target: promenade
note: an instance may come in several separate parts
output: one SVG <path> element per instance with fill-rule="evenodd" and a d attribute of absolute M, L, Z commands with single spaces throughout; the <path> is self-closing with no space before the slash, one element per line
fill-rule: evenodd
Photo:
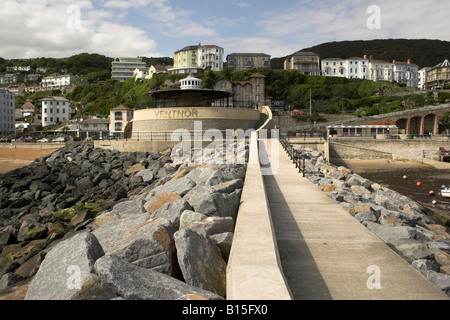
<path fill-rule="evenodd" d="M 328 299 L 347 300 L 408 300 L 449 299 L 446 295 L 424 277 L 377 237 L 312 183 L 301 175 L 289 159 L 279 142 L 275 145 L 279 154 L 278 171 L 273 175 L 265 175 L 263 178 L 281 264 L 281 268 L 294 300 Z M 270 158 L 272 142 L 264 141 Z"/>

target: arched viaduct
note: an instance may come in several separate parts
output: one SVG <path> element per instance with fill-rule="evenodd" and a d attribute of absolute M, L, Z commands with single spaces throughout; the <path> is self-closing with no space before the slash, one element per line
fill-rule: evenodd
<path fill-rule="evenodd" d="M 344 126 L 373 125 L 393 125 L 399 127 L 399 134 L 420 135 L 424 135 L 431 134 L 435 136 L 439 134 L 439 117 L 442 115 L 450 112 L 450 104 L 442 104 L 437 106 L 428 106 L 422 108 L 372 116 L 341 121 L 320 123 L 312 125 L 306 125 L 302 127 L 296 127 L 296 130 L 303 131 L 310 131 L 312 130 L 325 132 L 327 127 L 335 125 Z"/>

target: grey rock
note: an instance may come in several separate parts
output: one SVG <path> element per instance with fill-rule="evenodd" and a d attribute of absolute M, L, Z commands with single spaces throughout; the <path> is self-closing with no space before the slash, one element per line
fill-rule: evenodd
<path fill-rule="evenodd" d="M 200 213 L 190 210 L 186 210 L 184 211 L 183 211 L 180 217 L 180 220 L 179 229 L 191 228 L 194 223 L 199 222 L 209 217 L 204 214 Z"/>
<path fill-rule="evenodd" d="M 158 217 L 166 219 L 170 221 L 175 231 L 177 231 L 180 227 L 180 221 L 182 213 L 186 210 L 191 210 L 193 209 L 188 202 L 184 199 L 179 199 L 179 200 L 172 202 L 167 203 L 162 206 L 151 215 L 151 218 L 155 218 Z"/>
<path fill-rule="evenodd" d="M 94 264 L 97 259 L 104 255 L 103 249 L 95 236 L 88 232 L 83 232 L 57 244 L 46 256 L 29 287 L 25 300 L 67 300 L 71 298 L 88 274 L 94 273 Z"/>
<path fill-rule="evenodd" d="M 215 234 L 210 236 L 210 238 L 219 248 L 221 252 L 223 258 L 225 262 L 227 262 L 230 254 L 234 235 L 234 233 L 230 232 L 225 232 L 223 233 Z"/>
<path fill-rule="evenodd" d="M 162 185 L 155 188 L 150 194 L 150 196 L 167 193 L 175 193 L 182 197 L 185 195 L 192 189 L 196 186 L 195 182 L 190 179 L 186 177 L 184 177 L 179 179 L 173 180 L 171 180 Z"/>
<path fill-rule="evenodd" d="M 406 212 L 401 212 L 389 210 L 384 210 L 381 214 L 378 222 L 383 225 L 390 226 L 400 226 L 404 225 L 415 226 L 421 219 L 421 217 L 417 215 L 405 213 Z"/>
<path fill-rule="evenodd" d="M 179 265 L 186 283 L 215 293 L 224 297 L 226 292 L 226 264 L 222 257 L 220 250 L 205 234 L 189 229 L 183 229 L 175 233 L 175 242 Z"/>
<path fill-rule="evenodd" d="M 431 270 L 430 270 L 425 273 L 426 278 L 436 285 L 439 289 L 443 291 L 448 295 L 450 295 L 450 275 L 446 274 L 444 274 Z"/>
<path fill-rule="evenodd" d="M 412 239 L 401 239 L 391 242 L 391 247 L 401 255 L 406 260 L 410 262 L 421 259 L 428 259 L 433 257 L 433 251 L 426 245 L 428 244 Z"/>
<path fill-rule="evenodd" d="M 150 169 L 142 169 L 144 170 L 140 170 L 135 176 L 142 177 L 142 180 L 145 182 L 149 182 L 153 181 L 156 177 L 154 170 Z"/>
<path fill-rule="evenodd" d="M 147 223 L 150 218 L 150 213 L 144 213 L 146 214 L 135 215 L 124 219 L 120 219 L 112 221 L 103 225 L 97 229 L 93 231 L 93 235 L 97 238 L 103 248 L 104 252 L 111 252 L 121 240 L 124 234 L 129 231 Z"/>
<path fill-rule="evenodd" d="M 175 259 L 175 248 L 173 238 L 174 231 L 170 222 L 164 219 L 156 218 L 146 223 L 123 234 L 119 242 L 108 252 L 116 255 L 120 258 L 127 260 L 129 262 L 144 268 L 150 269 L 173 276 L 177 276 L 179 272 Z"/>
<path fill-rule="evenodd" d="M 228 232 L 234 232 L 234 223 L 233 218 L 229 217 L 208 217 L 200 221 L 194 222 L 191 226 L 191 228 L 204 230 L 206 232 L 207 236 L 211 236 L 217 234 Z"/>
<path fill-rule="evenodd" d="M 362 222 L 363 221 L 369 221 L 376 222 L 377 220 L 377 219 L 376 215 L 372 212 L 371 211 L 369 212 L 362 212 L 355 214 L 355 217 L 358 221 Z"/>
<path fill-rule="evenodd" d="M 223 193 L 231 193 L 237 189 L 239 189 L 243 188 L 244 185 L 242 180 L 240 179 L 235 179 L 222 183 L 218 184 L 213 186 L 213 188 L 216 192 Z"/>
<path fill-rule="evenodd" d="M 434 262 L 430 260 L 424 259 L 421 259 L 413 261 L 411 265 L 422 274 L 426 276 L 426 273 L 431 270 L 434 271 L 439 272 L 439 266 Z"/>
<path fill-rule="evenodd" d="M 147 212 L 144 207 L 145 201 L 145 200 L 138 198 L 136 198 L 132 200 L 127 200 L 117 204 L 113 207 L 111 214 L 118 217 L 122 218 L 126 218 L 134 215 L 146 213 Z"/>
<path fill-rule="evenodd" d="M 415 232 L 413 228 L 404 226 L 390 227 L 385 226 L 374 222 L 369 222 L 367 221 L 362 223 L 372 232 L 382 240 L 387 243 L 392 243 L 398 240 L 405 239 L 413 239 L 415 235 Z"/>
<path fill-rule="evenodd" d="M 220 296 L 202 289 L 191 286 L 174 278 L 155 271 L 136 266 L 114 255 L 107 254 L 96 261 L 95 265 L 95 269 L 97 273 L 114 291 L 118 296 L 128 300 L 185 300 L 202 298 L 210 300 L 223 300 Z"/>

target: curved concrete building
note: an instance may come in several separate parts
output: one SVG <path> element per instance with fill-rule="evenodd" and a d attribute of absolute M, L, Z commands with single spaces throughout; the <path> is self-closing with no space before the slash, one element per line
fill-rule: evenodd
<path fill-rule="evenodd" d="M 216 129 L 221 131 L 242 129 L 244 130 L 255 129 L 260 119 L 260 112 L 257 106 L 251 103 L 235 105 L 232 100 L 233 93 L 228 91 L 199 89 L 202 81 L 191 76 L 181 80 L 181 89 L 156 91 L 149 94 L 154 98 L 154 104 L 153 108 L 135 110 L 132 128 L 132 138 L 141 140 L 154 139 L 160 139 L 162 135 L 166 136 L 176 130 L 183 129 L 192 132 L 200 130 L 205 131 L 211 129 Z"/>

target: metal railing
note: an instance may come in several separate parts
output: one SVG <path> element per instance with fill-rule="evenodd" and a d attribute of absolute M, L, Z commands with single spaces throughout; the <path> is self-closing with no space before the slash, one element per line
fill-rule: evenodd
<path fill-rule="evenodd" d="M 280 137 L 279 141 L 283 147 L 290 159 L 295 165 L 295 167 L 299 169 L 298 173 L 302 173 L 302 175 L 304 178 L 306 174 L 305 157 L 296 149 L 295 149 L 293 145 L 289 143 L 290 142 L 283 137 Z"/>

